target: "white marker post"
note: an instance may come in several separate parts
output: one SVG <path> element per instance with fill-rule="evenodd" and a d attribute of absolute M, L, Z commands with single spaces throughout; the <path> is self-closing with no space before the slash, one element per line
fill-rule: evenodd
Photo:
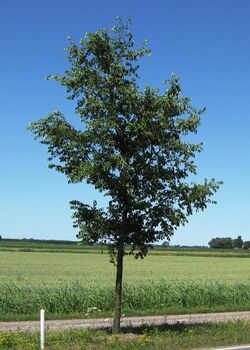
<path fill-rule="evenodd" d="M 44 349 L 45 337 L 45 310 L 43 309 L 41 310 L 40 311 L 40 348 L 43 349 Z"/>

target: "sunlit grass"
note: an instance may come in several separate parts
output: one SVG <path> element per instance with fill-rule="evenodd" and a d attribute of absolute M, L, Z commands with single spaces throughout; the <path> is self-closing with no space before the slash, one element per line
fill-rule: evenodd
<path fill-rule="evenodd" d="M 135 329 L 125 329 L 122 334 L 117 336 L 111 335 L 109 331 L 96 331 L 73 329 L 54 333 L 50 332 L 46 332 L 46 350 L 71 350 L 118 349 L 130 350 L 135 349 L 145 349 L 170 350 L 206 348 L 209 347 L 242 344 L 250 342 L 250 322 L 229 322 L 224 324 L 211 324 L 195 326 L 173 326 L 151 327 L 143 327 Z M 39 333 L 0 333 L 0 350 L 34 350 L 39 349 Z"/>
<path fill-rule="evenodd" d="M 72 283 L 77 281 L 81 283 L 95 285 L 113 284 L 115 275 L 115 268 L 109 261 L 108 255 L 104 254 L 91 253 L 85 254 L 63 253 L 15 252 L 0 252 L 0 278 L 1 282 L 11 282 L 33 286 L 63 285 Z M 250 283 L 250 279 L 249 268 L 250 264 L 248 259 L 237 258 L 233 258 L 181 256 L 165 256 L 151 255 L 142 260 L 136 260 L 130 256 L 125 256 L 124 269 L 124 281 L 128 283 L 151 281 L 158 281 L 162 279 L 169 281 L 177 280 L 184 281 L 193 280 L 212 281 L 216 280 L 228 282 L 239 282 Z"/>

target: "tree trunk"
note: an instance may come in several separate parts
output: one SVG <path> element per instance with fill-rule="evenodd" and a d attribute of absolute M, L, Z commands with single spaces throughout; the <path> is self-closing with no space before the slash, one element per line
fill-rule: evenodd
<path fill-rule="evenodd" d="M 121 316 L 122 292 L 122 288 L 123 268 L 123 262 L 124 250 L 123 243 L 119 245 L 119 246 L 117 254 L 117 263 L 116 267 L 117 269 L 116 278 L 115 295 L 114 314 L 112 332 L 114 334 L 120 333 L 120 322 Z"/>

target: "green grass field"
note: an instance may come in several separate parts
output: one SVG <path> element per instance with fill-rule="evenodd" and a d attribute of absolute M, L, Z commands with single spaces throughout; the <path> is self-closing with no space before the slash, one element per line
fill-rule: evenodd
<path fill-rule="evenodd" d="M 83 254 L 65 253 L 17 252 L 2 251 L 0 254 L 0 271 L 1 283 L 6 283 L 13 282 L 20 285 L 39 286 L 55 286 L 69 284 L 76 282 L 91 286 L 108 285 L 113 284 L 115 275 L 115 268 L 109 261 L 108 254 L 94 253 Z M 142 260 L 136 260 L 131 256 L 126 256 L 124 263 L 124 282 L 133 284 L 140 282 L 159 282 L 160 280 L 175 281 L 216 281 L 231 283 L 235 282 L 246 283 L 250 282 L 250 259 L 223 257 L 208 257 L 156 255 L 150 255 Z"/>
<path fill-rule="evenodd" d="M 115 268 L 109 261 L 109 257 L 106 252 L 102 253 L 100 247 L 82 247 L 87 252 L 79 254 L 71 251 L 72 247 L 80 250 L 82 246 L 67 244 L 49 244 L 39 245 L 39 243 L 26 244 L 25 249 L 34 249 L 34 245 L 38 251 L 21 251 L 20 244 L 11 242 L 15 250 L 7 251 L 10 247 L 1 243 L 0 258 L 0 319 L 34 318 L 40 308 L 46 308 L 48 318 L 58 317 L 97 316 L 112 315 L 115 272 Z M 157 249 L 143 260 L 136 260 L 131 256 L 126 256 L 124 263 L 124 289 L 123 310 L 127 315 L 141 314 L 189 312 L 195 311 L 236 310 L 250 309 L 250 258 L 242 259 L 241 254 L 248 258 L 249 254 L 240 252 L 238 257 L 234 255 L 230 256 L 213 256 L 213 251 L 205 250 L 185 250 L 195 254 L 189 255 L 179 255 L 169 254 L 169 250 Z M 88 308 L 96 307 L 102 311 L 88 312 Z M 54 248 L 58 252 L 50 252 Z"/>

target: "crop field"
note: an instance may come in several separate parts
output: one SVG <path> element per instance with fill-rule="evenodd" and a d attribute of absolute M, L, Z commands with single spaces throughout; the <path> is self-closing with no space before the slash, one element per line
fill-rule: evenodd
<path fill-rule="evenodd" d="M 53 247 L 47 245 L 46 250 L 41 251 L 38 244 L 37 251 L 17 251 L 18 247 L 14 248 L 12 243 L 12 249 L 2 246 L 0 250 L 0 319 L 8 319 L 33 318 L 38 312 L 40 308 L 45 308 L 49 317 L 87 317 L 111 315 L 114 291 L 115 268 L 109 261 L 109 257 L 106 252 L 102 253 L 100 249 L 86 249 L 86 253 L 66 252 L 59 252 L 59 247 L 54 247 L 57 252 L 52 252 Z M 131 256 L 126 256 L 124 264 L 124 286 L 123 309 L 126 315 L 139 314 L 214 311 L 250 309 L 250 261 L 249 254 L 242 253 L 246 258 L 234 256 L 218 256 L 208 255 L 207 249 L 198 256 L 192 255 L 172 255 L 163 250 L 157 250 L 142 260 L 136 260 Z M 68 249 L 66 244 L 63 251 Z M 80 249 L 78 245 L 76 250 Z"/>
<path fill-rule="evenodd" d="M 74 283 L 94 286 L 114 284 L 115 268 L 109 261 L 109 257 L 107 254 L 95 253 L 82 254 L 66 253 L 59 253 L 55 254 L 51 253 L 30 252 L 6 252 L 2 251 L 0 254 L 0 271 L 1 283 L 7 283 L 12 282 L 33 287 L 40 286 L 53 286 L 70 285 Z M 158 282 L 162 280 L 171 281 L 193 281 L 204 282 L 217 281 L 229 283 L 239 282 L 240 283 L 250 283 L 250 259 L 234 258 L 227 257 L 223 258 L 219 257 L 210 257 L 149 255 L 143 260 L 136 260 L 131 256 L 126 256 L 124 263 L 124 282 L 130 284 L 141 283 Z"/>

